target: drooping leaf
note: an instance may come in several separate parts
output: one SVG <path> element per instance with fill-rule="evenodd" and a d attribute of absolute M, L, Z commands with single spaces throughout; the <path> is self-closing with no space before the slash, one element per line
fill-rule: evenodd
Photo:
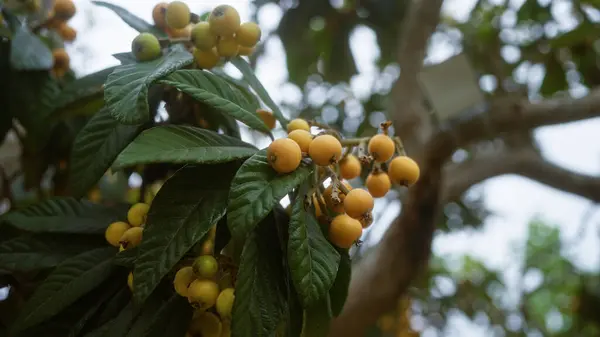
<path fill-rule="evenodd" d="M 309 167 L 300 166 L 296 171 L 288 174 L 279 174 L 273 170 L 267 161 L 266 150 L 262 150 L 245 161 L 237 173 L 232 183 L 228 209 L 228 226 L 234 238 L 243 239 L 250 233 L 257 223 L 261 221 L 283 197 L 306 179 L 312 171 Z"/>
<path fill-rule="evenodd" d="M 12 37 L 12 41 L 10 59 L 12 68 L 16 70 L 49 70 L 53 64 L 53 58 L 52 53 L 48 47 L 41 41 L 39 37 L 29 31 L 28 27 L 21 24 Z"/>
<path fill-rule="evenodd" d="M 159 37 L 167 37 L 164 31 L 140 18 L 123 8 L 114 4 L 102 1 L 91 1 L 96 5 L 108 8 L 114 12 L 127 24 L 132 28 L 140 32 L 148 32 L 153 34 Z"/>
<path fill-rule="evenodd" d="M 95 114 L 77 136 L 73 145 L 70 169 L 70 182 L 71 192 L 78 197 L 84 194 L 99 180 L 122 150 L 132 141 L 142 128 L 142 125 L 123 125 L 113 118 L 107 109 L 102 109 Z"/>
<path fill-rule="evenodd" d="M 102 234 L 110 223 L 118 220 L 125 221 L 128 208 L 126 205 L 119 205 L 108 207 L 103 205 L 95 204 L 85 200 L 79 200 L 69 197 L 61 197 L 47 200 L 41 203 L 30 206 L 26 208 L 10 212 L 3 216 L 2 220 L 7 222 L 13 226 L 22 230 L 38 233 L 71 233 L 94 234 Z"/>
<path fill-rule="evenodd" d="M 154 199 L 148 215 L 144 237 L 140 246 L 134 272 L 134 299 L 141 303 L 149 296 L 163 278 L 175 265 L 208 231 L 225 213 L 230 182 L 237 165 L 225 164 L 196 167 L 186 167 L 180 170 L 168 180 L 164 184 Z"/>
<path fill-rule="evenodd" d="M 147 99 L 149 86 L 157 80 L 171 73 L 192 63 L 193 61 L 193 56 L 181 46 L 176 46 L 168 54 L 156 60 L 141 63 L 127 64 L 116 67 L 114 71 L 109 75 L 105 85 L 105 90 L 104 95 L 106 104 L 113 117 L 124 124 L 137 124 L 145 122 L 150 119 L 148 100 Z"/>
<path fill-rule="evenodd" d="M 332 315 L 329 296 L 327 296 L 305 310 L 305 321 L 302 336 L 320 337 L 324 337 L 328 336 L 330 324 L 332 317 Z"/>
<path fill-rule="evenodd" d="M 24 330 L 53 316 L 96 287 L 110 276 L 111 271 L 115 268 L 110 262 L 115 253 L 114 247 L 104 247 L 85 252 L 67 260 L 60 264 L 37 289 L 25 305 L 14 327 L 15 332 Z"/>
<path fill-rule="evenodd" d="M 244 95 L 240 90 L 232 86 L 226 81 L 215 75 L 205 71 L 199 70 L 177 70 L 158 82 L 178 88 L 192 97 L 221 112 L 228 114 L 252 128 L 270 134 L 270 130 L 255 112 L 256 108 Z"/>
<path fill-rule="evenodd" d="M 189 163 L 208 164 L 221 163 L 249 157 L 257 151 L 253 146 L 238 139 L 207 130 L 190 126 L 178 125 L 167 125 L 154 127 L 144 131 L 130 144 L 120 154 L 113 165 L 113 169 L 118 169 L 135 165 L 163 162 L 176 163 Z"/>
<path fill-rule="evenodd" d="M 348 293 L 348 289 L 350 281 L 351 275 L 351 263 L 349 255 L 347 250 L 340 249 L 339 253 L 341 257 L 339 262 L 339 266 L 335 280 L 329 292 L 331 303 L 331 308 L 333 316 L 337 317 L 341 312 L 345 303 Z"/>
<path fill-rule="evenodd" d="M 285 130 L 287 127 L 287 120 L 283 114 L 279 107 L 272 99 L 262 84 L 257 78 L 249 64 L 244 59 L 239 56 L 236 56 L 229 61 L 243 74 L 244 78 L 250 85 L 255 91 L 261 99 L 272 111 L 274 115 L 280 123 Z"/>
<path fill-rule="evenodd" d="M 315 218 L 304 209 L 303 196 L 302 194 L 297 197 L 293 206 L 291 220 L 289 224 L 288 259 L 292 278 L 300 299 L 305 307 L 312 305 L 327 295 L 335 280 L 340 259 L 340 255 L 324 236 Z"/>
<path fill-rule="evenodd" d="M 0 245 L 0 274 L 4 271 L 19 272 L 27 272 L 54 267 L 76 254 L 84 252 L 90 249 L 101 247 L 105 245 L 105 241 L 103 237 L 76 235 L 42 234 L 37 234 L 33 235 L 26 235 L 2 242 Z"/>
<path fill-rule="evenodd" d="M 232 317 L 232 335 L 239 337 L 260 337 L 273 335 L 282 317 L 286 311 L 287 303 L 284 295 L 287 291 L 280 282 L 284 274 L 282 262 L 281 250 L 274 247 L 273 243 L 277 242 L 271 233 L 264 232 L 276 230 L 273 226 L 268 226 L 274 221 L 270 218 L 251 233 L 245 243 L 242 253 L 237 279 Z"/>

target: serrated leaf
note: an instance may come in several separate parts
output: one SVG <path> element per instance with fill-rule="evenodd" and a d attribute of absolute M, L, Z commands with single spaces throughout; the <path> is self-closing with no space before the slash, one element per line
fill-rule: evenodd
<path fill-rule="evenodd" d="M 105 85 L 105 90 L 104 94 L 106 105 L 114 118 L 125 124 L 138 124 L 150 120 L 148 100 L 147 99 L 149 86 L 157 80 L 171 73 L 192 63 L 194 58 L 190 53 L 182 48 L 174 48 L 166 55 L 156 60 L 140 63 L 120 65 L 109 75 Z"/>
<path fill-rule="evenodd" d="M 139 246 L 139 252 L 134 271 L 134 299 L 139 303 L 143 303 L 157 286 L 161 280 L 176 264 L 208 231 L 225 213 L 230 182 L 237 166 L 230 164 L 196 167 L 186 167 L 176 172 L 163 186 L 153 200 L 148 216 L 142 242 Z"/>
<path fill-rule="evenodd" d="M 28 27 L 22 24 L 16 31 L 12 38 L 10 57 L 11 67 L 16 70 L 48 70 L 52 68 L 53 62 L 53 58 L 52 53 L 48 47 L 41 41 L 39 37 L 29 31 Z"/>
<path fill-rule="evenodd" d="M 219 134 L 212 131 L 190 126 L 178 125 L 167 125 L 154 127 L 144 131 L 123 150 L 116 160 L 112 167 L 116 169 L 142 164 L 165 162 L 172 163 L 187 163 L 210 164 L 220 163 L 247 158 L 256 153 L 256 149 L 252 145 L 235 138 Z"/>
<path fill-rule="evenodd" d="M 110 262 L 115 253 L 115 249 L 111 246 L 88 251 L 65 261 L 58 266 L 35 291 L 24 307 L 14 327 L 14 331 L 21 331 L 45 320 L 56 314 L 96 287 L 109 277 L 114 268 Z"/>
<path fill-rule="evenodd" d="M 274 115 L 280 123 L 284 129 L 288 128 L 287 127 L 287 120 L 283 114 L 279 107 L 272 99 L 262 84 L 257 78 L 249 64 L 241 56 L 236 56 L 229 61 L 243 74 L 244 78 L 255 91 L 261 99 L 272 111 Z"/>
<path fill-rule="evenodd" d="M 267 241 L 271 237 L 264 235 L 265 230 L 274 230 L 273 226 L 266 227 L 267 223 L 262 223 L 257 230 L 252 232 L 246 241 L 241 255 L 241 259 L 236 282 L 235 297 L 232 316 L 232 335 L 238 337 L 255 337 L 272 336 L 277 328 L 281 318 L 286 311 L 287 304 L 283 294 L 288 291 L 282 288 L 280 282 L 284 274 L 280 250 L 274 251 Z"/>
<path fill-rule="evenodd" d="M 23 236 L 2 242 L 0 245 L 0 274 L 4 271 L 19 272 L 27 272 L 54 267 L 70 257 L 74 254 L 78 254 L 93 248 L 102 247 L 105 243 L 104 237 L 73 235 L 41 234 Z"/>
<path fill-rule="evenodd" d="M 107 109 L 100 109 L 90 120 L 86 125 L 78 134 L 74 142 L 71 156 L 70 175 L 70 183 L 71 193 L 77 196 L 85 194 L 102 176 L 110 166 L 118 155 L 135 137 L 143 127 L 142 125 L 123 125 L 113 118 Z"/>
<path fill-rule="evenodd" d="M 295 171 L 288 174 L 279 174 L 273 170 L 267 161 L 265 148 L 245 161 L 238 171 L 232 183 L 228 208 L 228 225 L 233 237 L 242 240 L 251 232 L 258 222 L 262 220 L 282 198 L 305 180 L 313 170 L 308 167 L 301 166 Z"/>
<path fill-rule="evenodd" d="M 240 90 L 232 86 L 226 81 L 211 73 L 200 70 L 178 70 L 158 82 L 177 88 L 186 93 L 192 97 L 221 112 L 228 114 L 252 128 L 266 133 L 270 134 L 270 130 L 255 112 L 255 107 L 246 98 Z"/>
<path fill-rule="evenodd" d="M 153 34 L 159 37 L 166 37 L 165 32 L 135 15 L 123 8 L 114 4 L 101 1 L 91 1 L 96 5 L 104 7 L 109 9 L 116 13 L 122 20 L 132 28 L 140 32 L 148 32 Z"/>
<path fill-rule="evenodd" d="M 331 303 L 331 307 L 333 316 L 337 317 L 341 312 L 343 308 L 348 294 L 348 290 L 350 282 L 351 274 L 351 261 L 347 250 L 340 249 L 339 252 L 341 257 L 340 259 L 339 266 L 335 281 L 329 292 Z"/>
<path fill-rule="evenodd" d="M 330 324 L 332 317 L 329 295 L 327 296 L 305 310 L 305 320 L 302 335 L 308 337 L 324 337 L 328 336 Z"/>
<path fill-rule="evenodd" d="M 289 224 L 288 259 L 292 278 L 295 288 L 304 307 L 312 305 L 327 295 L 336 277 L 341 256 L 323 235 L 319 225 L 311 214 L 304 209 L 303 195 L 299 195 L 293 206 L 291 220 Z"/>
<path fill-rule="evenodd" d="M 71 233 L 94 234 L 102 234 L 110 223 L 118 220 L 125 221 L 128 207 L 123 204 L 111 207 L 95 204 L 85 200 L 79 200 L 69 197 L 60 197 L 47 200 L 23 209 L 12 211 L 0 218 L 13 226 L 22 230 L 38 233 Z"/>

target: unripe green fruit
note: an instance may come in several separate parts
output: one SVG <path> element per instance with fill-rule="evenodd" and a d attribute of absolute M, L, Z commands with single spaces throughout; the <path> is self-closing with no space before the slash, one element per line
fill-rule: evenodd
<path fill-rule="evenodd" d="M 218 263 L 216 259 L 212 256 L 208 255 L 204 255 L 197 258 L 194 262 L 192 267 L 194 272 L 194 275 L 198 278 L 213 278 L 217 274 L 218 270 Z"/>
<path fill-rule="evenodd" d="M 219 5 L 213 9 L 209 16 L 208 21 L 210 25 L 210 28 L 213 33 L 218 36 L 232 36 L 239 29 L 240 25 L 240 19 L 239 14 L 236 9 L 231 6 L 227 5 Z"/>
<path fill-rule="evenodd" d="M 168 27 L 175 29 L 183 29 L 189 24 L 190 20 L 190 10 L 187 4 L 181 1 L 173 1 L 167 6 L 166 15 L 166 22 Z"/>
<path fill-rule="evenodd" d="M 216 309 L 222 319 L 231 318 L 232 309 L 235 297 L 234 292 L 234 288 L 229 288 L 222 290 L 217 299 L 216 305 Z"/>
<path fill-rule="evenodd" d="M 153 35 L 149 33 L 141 33 L 133 40 L 132 45 L 132 52 L 137 61 L 144 62 L 153 60 L 158 58 L 162 55 L 160 44 L 157 38 Z"/>
<path fill-rule="evenodd" d="M 191 33 L 191 40 L 195 47 L 201 50 L 205 51 L 209 51 L 216 46 L 217 42 L 217 38 L 210 30 L 210 26 L 208 22 L 200 22 L 193 26 Z"/>
<path fill-rule="evenodd" d="M 188 288 L 188 300 L 193 307 L 199 309 L 207 309 L 212 307 L 215 305 L 217 298 L 219 294 L 219 288 L 216 282 L 209 280 L 194 280 Z"/>

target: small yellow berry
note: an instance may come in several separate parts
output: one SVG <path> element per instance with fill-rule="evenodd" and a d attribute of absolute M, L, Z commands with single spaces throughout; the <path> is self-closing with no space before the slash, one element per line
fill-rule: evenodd
<path fill-rule="evenodd" d="M 303 130 L 299 129 L 293 131 L 289 133 L 288 137 L 297 143 L 303 153 L 308 153 L 309 149 L 309 147 L 313 139 L 313 137 L 310 133 L 310 132 Z"/>
<path fill-rule="evenodd" d="M 307 121 L 303 119 L 298 118 L 289 122 L 287 126 L 287 132 L 290 133 L 295 130 L 301 129 L 300 130 L 310 131 L 310 126 Z"/>
<path fill-rule="evenodd" d="M 339 164 L 340 174 L 342 178 L 350 180 L 355 178 L 359 176 L 361 172 L 362 168 L 361 164 L 357 157 L 351 154 L 350 154 L 341 159 Z"/>
<path fill-rule="evenodd" d="M 280 173 L 290 173 L 298 168 L 302 159 L 301 150 L 297 143 L 290 139 L 284 138 L 280 138 L 271 143 L 267 150 L 267 160 L 274 170 Z"/>
<path fill-rule="evenodd" d="M 344 200 L 344 209 L 347 215 L 355 219 L 359 219 L 369 212 L 371 212 L 374 206 L 374 202 L 373 198 L 369 192 L 363 189 L 354 189 L 347 194 Z"/>
<path fill-rule="evenodd" d="M 311 158 L 316 165 L 323 166 L 327 166 L 338 162 L 342 155 L 342 145 L 338 139 L 330 135 L 321 135 L 314 138 L 310 145 L 308 153 Z"/>
<path fill-rule="evenodd" d="M 246 47 L 252 47 L 257 44 L 261 37 L 261 29 L 256 23 L 252 22 L 247 22 L 240 25 L 239 29 L 235 32 L 235 38 L 239 45 Z"/>

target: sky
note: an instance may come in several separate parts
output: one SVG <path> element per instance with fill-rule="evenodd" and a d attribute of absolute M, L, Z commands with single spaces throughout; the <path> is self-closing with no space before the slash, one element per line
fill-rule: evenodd
<path fill-rule="evenodd" d="M 505 281 L 514 287 L 520 267 L 515 261 L 521 255 L 529 221 L 534 217 L 540 217 L 550 224 L 560 227 L 564 241 L 572 240 L 580 229 L 582 219 L 590 207 L 590 203 L 582 198 L 560 192 L 523 178 L 515 176 L 505 176 L 491 179 L 473 188 L 484 193 L 487 207 L 494 213 L 486 222 L 482 230 L 465 231 L 457 234 L 437 236 L 434 242 L 434 252 L 452 260 L 467 253 L 483 259 L 492 268 L 505 271 Z M 137 33 L 123 22 L 108 9 L 94 6 L 87 0 L 74 0 L 79 10 L 70 23 L 79 33 L 77 40 L 67 47 L 72 59 L 72 65 L 81 76 L 119 63 L 110 54 L 129 51 L 131 42 Z M 600 118 L 587 121 L 556 126 L 540 128 L 536 133 L 544 154 L 551 162 L 577 172 L 595 175 L 600 175 L 600 143 L 597 136 L 600 131 Z M 297 97 L 299 93 L 297 89 L 284 83 L 286 79 L 285 58 L 280 40 L 271 38 L 266 41 L 266 54 L 258 62 L 257 75 L 275 101 Z M 351 88 L 357 95 L 368 90 L 378 74 L 372 63 L 378 52 L 375 43 L 375 34 L 363 26 L 354 32 L 351 41 L 351 48 L 361 73 L 351 80 Z M 572 257 L 579 267 L 587 270 L 597 268 L 600 264 L 599 235 L 600 209 L 591 218 L 580 243 L 564 253 Z M 399 208 L 396 204 L 387 205 L 379 199 L 375 207 L 379 219 L 369 240 L 374 243 L 384 232 L 387 225 L 398 214 Z M 267 5 L 257 14 L 264 36 L 275 29 L 282 13 L 276 5 Z M 142 0 L 109 1 L 124 7 L 142 18 L 151 21 L 151 10 L 156 1 Z M 488 336 L 489 332 L 457 317 L 447 336 Z M 459 19 L 466 17 L 475 0 L 447 0 L 444 5 L 444 13 Z M 445 41 L 437 36 L 427 59 L 431 63 L 441 62 L 456 51 Z M 569 1 L 561 1 L 554 5 L 553 13 L 560 23 L 554 30 L 566 30 L 573 26 L 573 20 L 568 16 Z M 535 69 L 521 69 L 520 74 L 534 89 L 539 83 L 544 71 Z M 193 12 L 200 13 L 219 5 L 220 1 L 186 0 Z M 243 20 L 248 20 L 251 11 L 248 1 L 230 0 L 225 2 L 237 8 Z M 585 92 L 580 88 L 574 88 L 572 93 L 577 96 Z M 511 21 L 515 18 L 508 13 L 503 20 Z M 228 65 L 227 70 L 236 76 L 236 70 Z M 522 1 L 509 1 L 516 8 Z M 426 332 L 423 337 L 434 337 L 432 333 Z M 505 56 L 512 56 L 509 49 Z"/>

